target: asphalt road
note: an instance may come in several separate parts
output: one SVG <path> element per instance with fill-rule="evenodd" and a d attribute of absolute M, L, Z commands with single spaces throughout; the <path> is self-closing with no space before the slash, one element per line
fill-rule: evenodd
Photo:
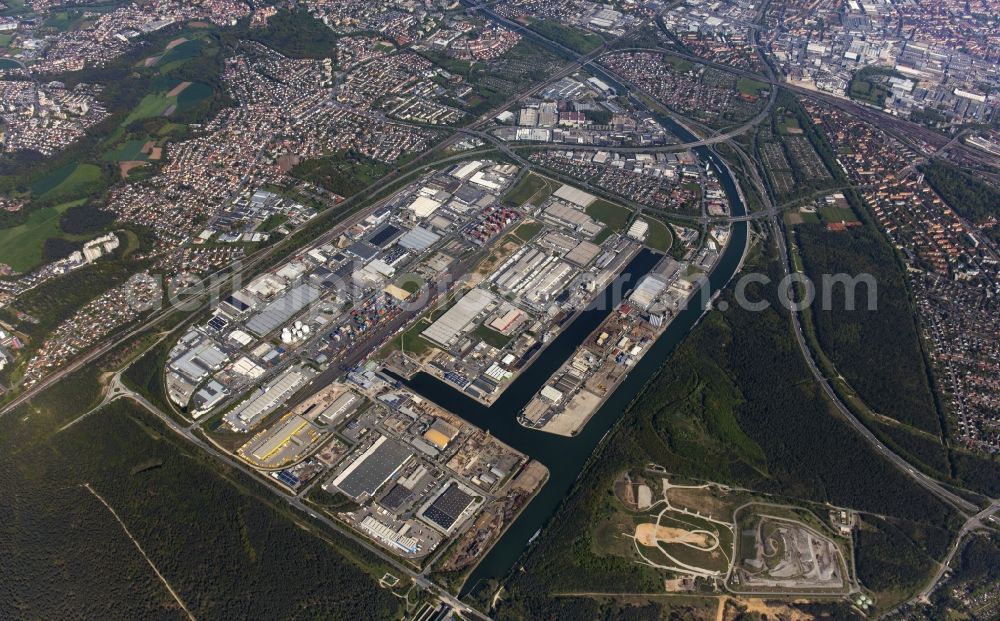
<path fill-rule="evenodd" d="M 912 601 L 922 600 L 927 601 L 930 595 L 936 588 L 948 570 L 951 562 L 965 536 L 973 531 L 985 527 L 983 521 L 989 518 L 1000 509 L 1000 501 L 994 501 L 985 509 L 971 517 L 964 523 L 946 557 L 942 561 L 935 575 L 926 587 Z"/>
<path fill-rule="evenodd" d="M 844 419 L 872 446 L 898 469 L 906 474 L 919 485 L 939 498 L 964 513 L 971 513 L 979 509 L 976 505 L 948 490 L 935 480 L 916 469 L 904 459 L 884 445 L 843 403 L 817 365 L 804 337 L 798 311 L 789 311 L 797 344 L 805 361 L 816 381 Z M 785 276 L 790 275 L 790 259 L 784 232 L 776 216 L 772 216 L 771 224 L 781 257 L 782 268 Z"/>
<path fill-rule="evenodd" d="M 290 496 L 267 484 L 261 485 L 278 499 L 287 504 L 314 521 L 350 538 L 356 543 L 377 556 L 399 573 L 409 577 L 421 588 L 433 593 L 446 603 L 462 613 L 481 619 L 490 619 L 477 610 L 466 604 L 423 575 L 402 564 L 395 558 L 376 546 L 367 542 L 331 519 L 317 512 L 297 496 Z M 142 396 L 120 386 L 116 392 L 122 397 L 131 399 L 155 416 L 172 431 L 203 450 L 224 464 L 241 470 L 256 480 L 259 474 L 245 464 L 225 453 L 217 450 L 192 430 L 196 425 L 185 428 Z"/>
<path fill-rule="evenodd" d="M 131 330 L 96 347 L 59 370 L 53 373 L 0 408 L 0 417 L 36 396 L 68 375 L 91 363 L 116 347 L 158 325 L 174 315 L 178 309 L 171 306 L 156 314 Z M 348 198 L 330 209 L 344 209 L 369 200 L 383 190 L 387 185 L 407 176 L 450 161 L 455 161 L 467 158 L 471 152 L 466 152 L 444 158 L 432 159 L 430 163 L 414 168 L 414 164 L 432 158 L 455 144 L 464 135 L 459 128 L 435 128 L 452 132 L 451 136 L 422 153 L 404 167 L 393 169 L 376 184 Z M 474 131 L 491 122 L 497 114 L 516 102 L 560 79 L 577 71 L 593 57 L 598 55 L 604 48 L 598 48 L 587 57 L 580 57 L 544 80 L 534 83 L 509 98 L 497 107 L 483 115 L 465 129 Z M 242 280 L 277 251 L 294 242 L 294 233 L 279 244 L 261 250 L 247 258 L 241 267 L 223 278 L 218 278 L 225 268 L 202 279 L 201 284 L 213 283 L 218 291 Z M 327 233 L 303 246 L 301 252 L 322 245 L 365 217 L 383 203 L 384 199 L 359 212 Z M 212 300 L 207 292 L 200 307 L 190 305 L 186 308 L 206 309 Z"/>
<path fill-rule="evenodd" d="M 869 443 L 897 468 L 935 496 L 967 514 L 978 511 L 978 507 L 943 487 L 940 483 L 918 471 L 879 441 L 850 411 L 840 400 L 818 367 L 806 343 L 797 312 L 790 313 L 797 343 L 810 371 L 845 420 Z M 168 309 L 120 337 L 98 347 L 48 378 L 7 405 L 0 413 L 4 414 L 122 343 L 170 318 L 176 310 Z M 416 582 L 459 610 L 481 618 L 485 617 L 421 575 L 404 566 L 378 548 L 352 536 L 355 541 Z M 172 430 L 227 464 L 251 472 L 248 467 L 229 456 L 217 451 L 189 428 L 185 428 L 143 398 L 129 391 L 128 396 L 154 414 Z M 577 60 L 542 83 L 534 85 L 478 120 L 470 128 L 474 130 L 488 123 L 495 113 L 521 98 L 593 61 L 604 51 L 604 46 L 587 55 L 577 55 L 557 43 L 544 39 L 549 44 L 567 51 Z M 910 127 L 894 117 L 885 120 L 886 115 L 831 96 L 781 83 L 782 87 L 798 92 L 808 97 L 828 102 L 866 119 L 873 119 L 880 124 L 890 119 L 895 126 Z M 270 486 L 265 486 L 285 502 L 328 527 L 350 536 L 340 525 L 316 513 L 298 497 L 285 495 Z M 786 275 L 790 272 L 789 256 L 785 238 L 774 209 L 765 193 L 771 223 L 782 258 L 782 267 Z M 764 117 L 759 115 L 745 125 L 725 133 L 685 145 L 670 145 L 672 149 L 729 142 L 733 136 L 747 131 Z M 224 284 L 233 282 L 263 263 L 276 249 L 286 247 L 283 243 L 255 257 L 246 265 L 223 279 Z M 380 203 L 360 211 L 329 232 L 312 241 L 311 246 L 320 245 L 364 217 Z M 403 175 L 404 169 L 395 169 L 375 188 L 371 188 L 350 198 L 348 205 L 368 200 L 388 183 Z M 1000 500 L 972 516 L 961 529 L 960 538 L 981 524 L 981 520 L 1000 508 Z M 484 6 L 474 7 L 495 20 L 537 39 L 537 34 L 497 15 Z M 419 156 L 418 160 L 427 159 L 455 142 L 462 132 L 457 130 L 451 137 Z M 409 167 L 404 171 L 408 175 L 444 161 L 468 157 L 465 153 L 416 168 Z M 927 596 L 940 580 L 946 569 L 946 562 L 922 595 Z M 946 560 L 950 560 L 958 546 L 957 540 Z M 617 75 L 605 68 L 605 72 L 628 84 Z M 692 57 L 700 63 L 714 65 L 704 59 Z M 672 54 L 684 57 L 689 55 L 672 50 Z M 503 153 L 512 154 L 509 148 L 502 148 Z M 920 136 L 928 129 L 920 128 Z M 729 67 L 721 67 L 728 71 L 735 71 Z M 641 150 L 647 152 L 657 148 Z"/>

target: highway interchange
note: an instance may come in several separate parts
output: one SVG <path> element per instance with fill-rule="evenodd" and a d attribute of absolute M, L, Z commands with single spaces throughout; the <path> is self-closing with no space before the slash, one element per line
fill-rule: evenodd
<path fill-rule="evenodd" d="M 379 198 L 386 190 L 426 170 L 468 157 L 477 151 L 448 155 L 447 150 L 466 136 L 476 136 L 519 164 L 526 171 L 537 167 L 520 155 L 520 151 L 548 148 L 544 144 L 513 148 L 482 130 L 495 114 L 553 82 L 599 60 L 606 50 L 607 44 L 586 55 L 578 55 L 565 47 L 496 14 L 486 5 L 473 5 L 469 8 L 517 30 L 574 59 L 543 82 L 532 85 L 465 128 L 459 129 L 404 167 L 393 170 L 377 184 L 328 209 L 320 217 L 336 212 L 350 215 L 333 228 L 302 246 L 302 240 L 293 235 L 279 244 L 257 252 L 240 265 L 208 276 L 201 281 L 207 291 L 193 296 L 185 307 L 171 306 L 155 313 L 140 325 L 95 348 L 6 404 L 0 415 L 8 413 L 66 377 L 92 363 L 114 349 L 157 329 L 180 312 L 198 314 L 210 305 L 213 293 L 231 288 L 265 267 L 284 251 L 299 246 L 306 250 L 326 243 L 382 205 L 388 197 Z M 903 458 L 886 447 L 842 401 L 818 366 L 805 338 L 798 313 L 789 312 L 797 347 L 815 379 L 845 421 L 896 468 L 922 487 L 963 514 L 967 518 L 935 576 L 917 597 L 926 599 L 944 576 L 948 565 L 966 534 L 984 526 L 1000 508 L 1000 500 L 994 500 L 984 509 L 946 488 L 939 482 L 916 469 Z M 324 526 L 347 536 L 412 580 L 420 587 L 432 591 L 450 605 L 472 616 L 486 618 L 428 579 L 425 574 L 406 567 L 377 547 L 355 536 L 334 521 L 318 514 L 302 500 L 300 495 L 290 496 L 269 485 L 268 489 L 284 502 Z M 227 465 L 252 473 L 245 464 L 212 446 L 198 431 L 197 425 L 183 426 L 140 395 L 121 385 L 119 371 L 109 384 L 104 402 L 123 397 L 134 400 L 155 415 L 174 432 Z M 700 146 L 728 144 L 744 158 L 749 158 L 732 139 L 751 130 L 768 118 L 778 88 L 772 88 L 771 97 L 763 112 L 739 127 L 692 142 L 651 148 L 600 148 L 607 151 L 637 152 L 678 151 Z M 907 122 L 835 97 L 788 84 L 774 77 L 769 68 L 766 82 L 845 109 L 864 118 L 891 122 L 893 130 L 913 130 L 922 140 L 927 130 L 913 126 Z M 755 166 L 751 166 L 753 182 L 766 205 L 762 211 L 734 220 L 767 220 L 780 252 L 782 268 L 786 276 L 792 273 L 788 245 L 779 219 L 781 211 L 773 204 Z M 932 157 L 945 148 L 966 148 L 955 141 L 923 141 L 936 147 L 933 152 L 925 152 L 926 157 Z M 393 321 L 390 329 L 372 337 L 369 341 L 380 341 L 403 324 Z M 712 66 L 716 65 L 677 50 L 668 50 L 673 54 Z M 602 194 L 606 193 L 579 180 L 572 180 L 575 184 Z M 602 71 L 635 88 L 603 66 Z M 635 208 L 643 208 L 618 197 L 618 201 Z M 717 67 L 738 74 L 746 73 L 729 67 Z M 597 147 L 573 146 L 577 149 L 593 150 Z M 706 226 L 708 218 L 694 218 Z M 363 355 L 368 347 L 357 349 Z"/>

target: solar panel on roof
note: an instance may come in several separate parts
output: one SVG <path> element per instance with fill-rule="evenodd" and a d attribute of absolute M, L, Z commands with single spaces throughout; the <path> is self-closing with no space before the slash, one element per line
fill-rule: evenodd
<path fill-rule="evenodd" d="M 424 513 L 424 517 L 441 526 L 446 530 L 450 528 L 473 501 L 473 497 L 460 489 L 457 485 L 451 484 L 432 504 Z"/>
<path fill-rule="evenodd" d="M 391 511 L 396 511 L 408 501 L 413 495 L 412 491 L 399 484 L 395 484 L 385 496 L 379 502 L 382 506 Z"/>
<path fill-rule="evenodd" d="M 250 307 L 246 304 L 233 296 L 230 296 L 226 298 L 225 302 L 240 311 L 244 311 L 249 309 Z"/>
<path fill-rule="evenodd" d="M 400 233 L 400 229 L 393 225 L 389 224 L 385 224 L 369 237 L 368 240 L 371 244 L 381 247 L 393 239 Z"/>
<path fill-rule="evenodd" d="M 356 242 L 348 247 L 346 251 L 363 260 L 369 260 L 377 254 L 377 248 L 366 242 Z"/>
<path fill-rule="evenodd" d="M 424 516 L 428 519 L 442 527 L 443 529 L 447 530 L 451 528 L 455 521 L 454 517 L 447 514 L 433 506 L 424 511 Z"/>

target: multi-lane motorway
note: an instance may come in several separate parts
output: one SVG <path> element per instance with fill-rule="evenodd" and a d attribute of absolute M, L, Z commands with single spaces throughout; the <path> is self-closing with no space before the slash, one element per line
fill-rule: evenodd
<path fill-rule="evenodd" d="M 307 243 L 304 248 L 322 245 L 365 217 L 384 201 L 373 201 L 389 184 L 400 182 L 434 166 L 468 157 L 470 152 L 447 156 L 444 151 L 466 135 L 474 135 L 489 141 L 496 149 L 528 168 L 530 164 L 509 146 L 480 131 L 500 111 L 551 83 L 598 60 L 606 49 L 606 44 L 586 55 L 576 54 L 563 46 L 498 15 L 486 5 L 473 5 L 469 8 L 549 46 L 574 60 L 542 82 L 531 85 L 473 123 L 467 129 L 454 131 L 448 138 L 422 154 L 410 165 L 392 171 L 376 186 L 363 191 L 331 209 L 343 210 L 350 215 L 337 226 Z M 813 376 L 845 421 L 894 466 L 926 490 L 968 517 L 946 559 L 932 581 L 921 593 L 925 598 L 940 581 L 962 538 L 1000 510 L 1000 501 L 993 501 L 985 511 L 913 467 L 904 459 L 886 447 L 844 404 L 818 366 L 806 342 L 797 312 L 789 312 L 797 344 Z M 822 93 L 789 85 L 769 75 L 764 81 L 773 84 L 769 105 L 759 114 L 739 127 L 697 141 L 652 148 L 600 148 L 620 152 L 650 152 L 676 150 L 726 143 L 735 147 L 731 138 L 749 131 L 767 118 L 779 86 L 842 108 L 864 119 L 882 123 L 888 122 L 883 113 Z M 152 315 L 140 326 L 99 346 L 20 395 L 0 411 L 0 415 L 7 413 L 67 376 L 128 341 L 164 323 L 178 312 L 178 308 L 169 308 Z M 231 456 L 216 450 L 198 433 L 196 425 L 185 427 L 142 397 L 123 387 L 115 376 L 109 388 L 109 396 L 131 398 L 155 415 L 173 431 L 226 464 L 249 471 L 247 467 Z M 304 242 L 293 235 L 281 244 L 254 254 L 241 267 L 205 278 L 221 289 L 233 285 L 262 267 L 279 252 Z M 376 546 L 352 536 L 355 541 L 455 608 L 473 616 L 483 616 L 422 575 L 405 566 Z M 785 275 L 791 274 L 789 250 L 778 215 L 755 168 L 751 166 L 753 181 L 764 198 L 766 209 L 761 213 L 729 220 L 767 218 L 778 246 Z M 342 526 L 315 512 L 299 496 L 288 496 L 269 486 L 265 486 L 284 502 L 309 516 L 314 521 L 349 536 Z M 892 127 L 914 131 L 919 140 L 940 149 L 943 144 L 936 133 L 933 143 L 927 129 L 891 117 Z M 366 340 L 368 346 L 373 346 L 399 328 L 410 317 L 406 316 Z M 710 66 L 715 64 L 676 50 L 670 52 Z M 636 88 L 607 68 L 600 69 L 631 88 Z M 195 299 L 204 308 L 210 303 L 209 293 Z M 744 72 L 720 64 L 719 69 L 740 74 Z M 551 145 L 535 145 L 517 149 L 551 148 Z M 954 149 L 962 145 L 944 140 Z M 593 147 L 573 146 L 580 149 L 597 149 Z M 754 79 L 763 80 L 760 75 L 753 74 Z M 356 351 L 367 351 L 366 345 Z"/>

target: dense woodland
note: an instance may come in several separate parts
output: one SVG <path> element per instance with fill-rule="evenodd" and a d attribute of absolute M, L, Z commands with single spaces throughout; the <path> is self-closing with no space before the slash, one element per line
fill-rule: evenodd
<path fill-rule="evenodd" d="M 265 27 L 249 29 L 248 37 L 292 58 L 322 59 L 327 58 L 336 59 L 336 34 L 320 20 L 304 9 L 282 10 L 269 18 Z"/>
<path fill-rule="evenodd" d="M 936 159 L 920 167 L 927 181 L 958 214 L 977 224 L 982 225 L 991 221 L 996 222 L 1000 221 L 1000 190 L 963 171 L 957 166 Z M 983 227 L 984 232 L 996 243 L 1000 243 L 1000 222 L 991 226 Z"/>
<path fill-rule="evenodd" d="M 922 348 L 915 313 L 903 268 L 893 250 L 875 230 L 861 198 L 854 190 L 845 193 L 866 226 L 842 232 L 830 232 L 816 224 L 797 225 L 793 230 L 806 273 L 815 284 L 826 274 L 844 273 L 853 276 L 864 273 L 873 274 L 878 284 L 877 311 L 867 311 L 865 286 L 858 286 L 856 311 L 847 311 L 843 303 L 843 285 L 834 289 L 833 306 L 823 311 L 820 304 L 813 304 L 809 316 L 824 354 L 832 360 L 837 370 L 872 410 L 902 423 L 891 424 L 883 420 L 865 420 L 866 424 L 889 446 L 909 461 L 936 477 L 993 497 L 1000 495 L 1000 460 L 995 456 L 973 453 L 960 447 L 946 444 L 947 426 L 941 415 L 941 404 L 935 397 L 931 374 Z"/>
<path fill-rule="evenodd" d="M 898 573 L 891 548 L 878 548 L 859 559 L 859 571 L 874 585 L 889 584 L 912 587 L 934 566 L 927 557 L 947 547 L 949 530 L 957 521 L 952 511 L 893 467 L 835 415 L 809 373 L 794 342 L 787 315 L 778 304 L 775 285 L 748 290 L 748 298 L 771 300 L 771 310 L 756 312 L 741 311 L 726 292 L 732 311 L 709 313 L 637 398 L 599 449 L 529 555 L 521 559 L 525 569 L 507 577 L 505 599 L 497 618 L 573 618 L 593 606 L 591 602 L 549 597 L 548 593 L 616 589 L 626 593 L 662 590 L 659 574 L 624 558 L 595 553 L 592 526 L 606 510 L 612 480 L 623 470 L 654 462 L 679 475 L 741 485 L 786 497 L 832 503 L 891 517 L 891 528 L 920 529 L 921 545 L 932 552 L 914 555 Z M 781 280 L 779 264 L 758 255 L 747 267 L 768 272 L 775 283 Z M 881 525 L 875 525 L 872 532 L 881 533 Z"/>
<path fill-rule="evenodd" d="M 314 183 L 340 196 L 349 197 L 366 188 L 389 172 L 389 166 L 353 151 L 342 151 L 320 158 L 303 162 L 293 168 L 291 174 L 300 179 Z"/>
<path fill-rule="evenodd" d="M 115 221 L 115 213 L 100 209 L 90 205 L 72 206 L 64 212 L 60 219 L 59 228 L 67 234 L 76 235 L 83 235 L 100 232 Z"/>
<path fill-rule="evenodd" d="M 939 436 L 941 427 L 928 376 L 905 276 L 893 250 L 872 227 L 859 227 L 840 232 L 830 232 L 821 224 L 804 224 L 793 229 L 806 274 L 817 288 L 817 301 L 809 307 L 817 337 L 823 350 L 846 380 L 872 409 L 878 413 Z M 871 292 L 865 284 L 855 288 L 854 310 L 849 308 L 845 284 L 832 287 L 829 308 L 824 308 L 821 300 L 824 278 L 842 274 L 851 279 L 870 274 L 876 284 L 876 292 Z M 874 295 L 875 309 L 869 310 L 869 295 Z"/>
<path fill-rule="evenodd" d="M 875 591 L 908 591 L 926 579 L 927 568 L 935 565 L 936 561 L 946 554 L 951 535 L 945 530 L 934 526 L 901 520 L 890 521 L 874 516 L 865 516 L 855 534 L 856 559 L 859 578 L 864 585 Z"/>
<path fill-rule="evenodd" d="M 173 408 L 169 402 L 165 382 L 166 365 L 168 361 L 169 353 L 174 343 L 173 339 L 167 338 L 148 351 L 132 363 L 121 377 L 125 385 L 143 396 L 153 404 L 165 412 L 170 412 Z"/>
<path fill-rule="evenodd" d="M 266 618 L 398 618 L 401 601 L 377 586 L 375 577 L 359 568 L 370 565 L 375 574 L 382 570 L 376 558 L 344 541 L 337 548 L 295 525 L 257 483 L 178 442 L 161 424 L 129 401 L 118 401 L 62 431 L 56 431 L 79 414 L 79 407 L 57 412 L 58 395 L 51 395 L 30 418 L 19 411 L 0 420 L 0 479 L 9 502 L 0 503 L 0 536 L 6 544 L 0 559 L 0 618 L 181 619 L 183 614 L 106 508 L 81 485 L 88 482 L 114 509 L 197 619 Z M 78 384 L 97 387 L 94 376 Z"/>

